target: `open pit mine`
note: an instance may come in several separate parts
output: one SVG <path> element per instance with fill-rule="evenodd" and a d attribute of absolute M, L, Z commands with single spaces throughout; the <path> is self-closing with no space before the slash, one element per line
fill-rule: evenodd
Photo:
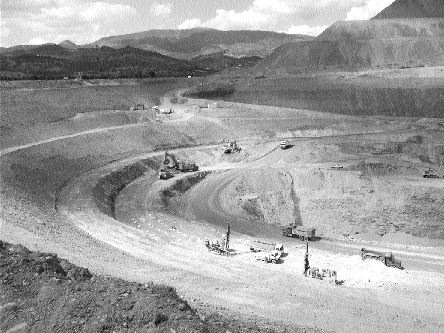
<path fill-rule="evenodd" d="M 325 332 L 444 332 L 444 76 L 443 19 L 426 16 L 435 13 L 421 1 L 397 1 L 383 13 L 390 19 L 336 23 L 317 38 L 271 34 L 266 38 L 285 38 L 285 44 L 249 40 L 248 49 L 255 56 L 267 46 L 264 58 L 248 69 L 238 66 L 210 76 L 194 77 L 201 67 L 184 59 L 174 62 L 181 77 L 115 78 L 77 77 L 60 80 L 1 81 L 0 186 L 0 332 Z M 131 47 L 118 52 L 109 46 L 126 41 L 117 36 L 100 40 L 103 50 L 84 51 L 107 54 L 135 52 Z M 174 44 L 195 34 L 217 36 L 218 30 L 190 29 L 177 34 Z M 422 8 L 426 14 L 413 20 L 396 16 L 399 8 L 408 8 L 409 17 Z M 163 39 L 155 36 L 127 35 L 141 44 Z M 21 59 L 21 50 L 0 57 L 10 64 Z M 241 52 L 245 42 L 226 45 L 225 49 Z M 64 51 L 61 55 L 74 57 L 76 51 Z M 224 32 L 223 43 L 235 35 Z"/>

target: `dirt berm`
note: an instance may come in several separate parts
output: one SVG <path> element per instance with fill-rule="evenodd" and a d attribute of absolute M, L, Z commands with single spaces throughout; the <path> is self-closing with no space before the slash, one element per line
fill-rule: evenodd
<path fill-rule="evenodd" d="M 54 254 L 37 252 L 31 252 L 22 245 L 13 245 L 0 241 L 0 264 L 2 268 L 0 272 L 1 299 L 0 331 L 9 333 L 18 332 L 183 332 L 288 332 L 284 327 L 278 331 L 248 323 L 222 317 L 215 313 L 206 317 L 198 315 L 187 303 L 178 296 L 174 288 L 151 284 L 153 283 L 142 284 L 104 276 L 93 275 L 85 268 L 78 267 Z"/>

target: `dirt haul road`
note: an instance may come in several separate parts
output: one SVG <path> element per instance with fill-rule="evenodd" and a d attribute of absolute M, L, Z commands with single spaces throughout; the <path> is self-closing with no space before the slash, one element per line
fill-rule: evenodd
<path fill-rule="evenodd" d="M 321 281 L 308 279 L 302 276 L 304 246 L 290 241 L 285 243 L 288 254 L 280 265 L 267 265 L 255 259 L 255 255 L 249 252 L 249 245 L 259 238 L 236 232 L 232 234 L 231 248 L 235 251 L 231 257 L 219 256 L 207 252 L 203 243 L 205 239 L 219 237 L 225 230 L 216 224 L 237 216 L 223 207 L 224 202 L 218 199 L 224 195 L 231 181 L 241 173 L 249 173 L 255 169 L 266 168 L 274 163 L 285 165 L 284 153 L 275 149 L 277 142 L 256 146 L 249 151 L 250 160 L 236 164 L 226 162 L 218 164 L 207 163 L 206 170 L 240 169 L 208 177 L 209 183 L 203 182 L 197 185 L 183 201 L 178 200 L 178 207 L 191 214 L 199 215 L 193 207 L 193 194 L 201 202 L 211 213 L 201 218 L 189 220 L 148 208 L 153 206 L 152 199 L 158 198 L 160 192 L 186 176 L 179 176 L 164 182 L 158 182 L 155 171 L 147 172 L 147 176 L 139 178 L 121 191 L 116 203 L 116 220 L 100 211 L 92 195 L 94 187 L 105 176 L 143 159 L 154 158 L 161 153 L 152 153 L 121 160 L 83 174 L 70 182 L 63 188 L 58 199 L 58 210 L 79 232 L 76 237 L 91 238 L 122 252 L 122 258 L 129 256 L 136 259 L 128 262 L 118 260 L 119 267 L 113 268 L 119 275 L 131 280 L 160 282 L 173 286 L 205 314 L 205 307 L 210 306 L 222 312 L 261 316 L 277 323 L 282 322 L 345 332 L 365 332 L 386 331 L 409 332 L 440 332 L 444 326 L 444 275 L 442 271 L 443 254 L 441 249 L 420 249 L 406 253 L 433 259 L 436 267 L 426 270 L 409 269 L 402 271 L 389 268 L 376 261 L 362 261 L 358 255 L 351 256 L 348 252 L 336 253 L 332 247 L 315 246 L 312 250 L 310 260 L 313 266 L 336 269 L 344 285 L 338 286 Z M 214 147 L 191 148 L 177 152 L 201 157 L 199 161 L 212 159 L 206 156 Z M 215 178 L 220 185 L 215 194 L 208 190 Z M 275 238 L 261 237 L 263 241 L 274 242 Z M 217 223 L 207 223 L 213 217 Z M 189 205 L 180 206 L 189 199 Z M 82 244 L 82 239 L 77 239 L 78 244 Z M 92 257 L 89 264 L 95 265 Z M 98 256 L 96 265 L 102 260 Z"/>

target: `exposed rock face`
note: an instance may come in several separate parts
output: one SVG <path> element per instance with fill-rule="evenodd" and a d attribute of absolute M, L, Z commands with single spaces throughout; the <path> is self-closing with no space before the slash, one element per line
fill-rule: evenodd
<path fill-rule="evenodd" d="M 259 219 L 268 224 L 279 225 L 288 225 L 294 223 L 300 224 L 301 220 L 299 210 L 298 199 L 294 192 L 292 175 L 289 172 L 272 169 L 259 168 L 252 171 L 237 178 L 232 182 L 227 190 L 225 203 L 229 206 L 229 210 L 233 211 L 242 216 L 247 216 Z"/>

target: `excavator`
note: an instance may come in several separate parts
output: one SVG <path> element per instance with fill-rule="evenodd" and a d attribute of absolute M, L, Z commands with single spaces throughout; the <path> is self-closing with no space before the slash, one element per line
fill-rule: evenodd
<path fill-rule="evenodd" d="M 159 179 L 167 179 L 173 177 L 173 173 L 169 170 L 175 170 L 183 172 L 196 171 L 199 169 L 195 162 L 187 161 L 181 161 L 176 158 L 174 154 L 167 152 L 165 152 L 163 161 L 159 170 Z"/>
<path fill-rule="evenodd" d="M 240 146 L 238 145 L 236 141 L 230 141 L 230 143 L 226 145 L 225 146 L 223 151 L 225 154 L 229 154 L 237 152 L 240 152 L 241 150 Z"/>

